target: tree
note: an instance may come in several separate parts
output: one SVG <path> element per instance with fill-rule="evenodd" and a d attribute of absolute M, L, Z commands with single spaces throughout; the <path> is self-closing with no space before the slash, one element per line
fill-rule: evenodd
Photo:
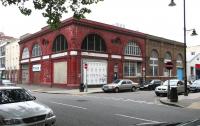
<path fill-rule="evenodd" d="M 85 6 L 93 4 L 100 2 L 98 1 L 104 1 L 102 0 L 34 0 L 32 1 L 33 3 L 34 9 L 39 10 L 43 10 L 42 16 L 43 15 L 46 19 L 47 17 L 47 24 L 51 26 L 50 27 L 54 29 L 59 27 L 60 23 L 60 19 L 62 18 L 62 14 L 64 13 L 68 13 L 69 9 L 70 10 L 74 13 L 73 17 L 77 19 L 85 18 L 84 14 L 92 12 L 91 11 L 90 9 Z M 28 8 L 26 5 L 27 2 L 30 2 L 30 0 L 0 0 L 3 6 L 16 5 L 19 9 L 21 13 L 27 16 L 31 15 L 32 9 Z"/>

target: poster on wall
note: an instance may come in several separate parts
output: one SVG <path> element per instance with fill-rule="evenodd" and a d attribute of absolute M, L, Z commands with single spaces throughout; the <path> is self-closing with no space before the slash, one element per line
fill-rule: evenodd
<path fill-rule="evenodd" d="M 41 71 L 41 64 L 37 64 L 32 66 L 32 71 L 35 72 Z"/>
<path fill-rule="evenodd" d="M 107 82 L 107 62 L 105 61 L 100 61 L 102 60 L 96 61 L 90 61 L 90 60 L 86 62 L 83 63 L 87 63 L 87 69 L 84 68 L 83 71 L 83 81 L 85 84 L 87 80 L 87 84 L 90 85 L 99 85 L 106 84 Z M 84 64 L 83 65 L 84 67 Z"/>

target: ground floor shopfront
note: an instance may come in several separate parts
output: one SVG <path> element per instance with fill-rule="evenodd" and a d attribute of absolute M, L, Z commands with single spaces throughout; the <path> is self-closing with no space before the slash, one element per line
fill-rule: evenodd
<path fill-rule="evenodd" d="M 39 59 L 32 62 L 27 60 L 28 62 L 22 61 L 21 66 L 21 73 L 22 83 L 37 84 L 45 84 L 51 86 L 68 87 L 72 88 L 75 87 L 79 87 L 79 84 L 82 83 L 86 84 L 86 82 L 88 86 L 96 86 L 106 84 L 111 82 L 115 79 L 120 78 L 128 78 L 137 81 L 142 75 L 141 71 L 142 67 L 142 58 L 136 57 L 123 57 L 119 55 L 112 55 L 96 53 L 84 52 L 80 52 L 72 51 L 78 55 L 67 55 L 71 53 L 59 53 L 55 55 L 47 56 L 50 57 L 46 59 L 38 58 Z M 136 76 L 128 76 L 132 74 Z M 87 65 L 87 68 L 84 66 Z"/>

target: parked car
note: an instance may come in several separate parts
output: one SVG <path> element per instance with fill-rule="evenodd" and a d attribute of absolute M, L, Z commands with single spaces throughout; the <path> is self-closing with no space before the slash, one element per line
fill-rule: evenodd
<path fill-rule="evenodd" d="M 138 88 L 139 88 L 139 84 L 132 81 L 133 80 L 125 79 L 118 79 L 114 81 L 110 84 L 107 84 L 102 86 L 102 90 L 105 92 L 112 91 L 116 92 L 116 93 L 123 90 L 127 90 L 134 91 Z"/>
<path fill-rule="evenodd" d="M 196 92 L 200 91 L 200 80 L 195 80 L 190 86 L 190 91 L 192 92 Z"/>
<path fill-rule="evenodd" d="M 47 126 L 55 126 L 56 117 L 51 109 L 45 105 L 42 104 L 36 101 L 36 98 L 29 93 L 28 91 L 23 88 L 19 87 L 7 86 L 1 86 L 0 89 L 0 126 Z"/>
<path fill-rule="evenodd" d="M 168 81 L 169 80 L 166 80 L 163 84 L 163 85 L 156 87 L 155 92 L 156 95 L 158 96 L 163 95 L 167 95 L 168 89 L 168 83 L 169 81 L 170 87 L 170 88 L 175 87 L 177 88 L 177 92 L 178 94 L 183 93 L 185 92 L 184 83 L 183 81 L 176 79 L 172 79 Z M 188 89 L 188 93 L 189 91 L 189 85 L 187 87 Z"/>
<path fill-rule="evenodd" d="M 4 80 L 0 80 L 0 86 L 16 86 L 16 84 L 11 82 L 10 80 L 2 79 Z"/>
<path fill-rule="evenodd" d="M 148 82 L 141 86 L 140 87 L 141 90 L 147 89 L 150 90 L 155 90 L 156 87 L 161 85 L 161 84 L 164 82 L 158 79 L 153 79 L 155 80 L 152 80 Z"/>

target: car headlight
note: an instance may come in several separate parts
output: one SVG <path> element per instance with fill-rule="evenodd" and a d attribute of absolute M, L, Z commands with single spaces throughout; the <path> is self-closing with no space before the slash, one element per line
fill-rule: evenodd
<path fill-rule="evenodd" d="M 20 119 L 4 119 L 0 120 L 0 125 L 15 125 L 23 123 L 22 122 L 22 120 Z"/>
<path fill-rule="evenodd" d="M 53 111 L 51 111 L 47 114 L 46 118 L 50 118 L 54 116 L 54 115 Z"/>

